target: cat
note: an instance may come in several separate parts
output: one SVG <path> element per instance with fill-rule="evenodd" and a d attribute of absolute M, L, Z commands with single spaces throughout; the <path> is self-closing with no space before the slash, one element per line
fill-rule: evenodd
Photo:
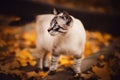
<path fill-rule="evenodd" d="M 82 58 L 82 54 L 84 53 L 84 49 L 86 40 L 86 35 L 84 27 L 81 21 L 70 15 L 66 11 L 60 12 L 58 12 L 55 8 L 53 11 L 54 14 L 48 14 L 38 15 L 36 21 L 36 36 L 37 34 L 36 41 L 36 46 L 39 53 L 40 54 L 36 57 L 40 57 L 39 66 L 40 69 L 43 69 L 44 67 L 49 67 L 49 72 L 50 73 L 55 72 L 58 66 L 59 57 L 61 54 L 70 55 L 74 56 L 74 63 L 72 67 L 72 68 L 76 74 L 81 74 L 81 69 L 80 69 Z M 47 56 L 50 51 L 52 54 L 51 62 L 49 62 L 48 57 L 49 56 Z M 51 63 L 50 66 L 50 68 L 49 65 L 49 63 Z"/>

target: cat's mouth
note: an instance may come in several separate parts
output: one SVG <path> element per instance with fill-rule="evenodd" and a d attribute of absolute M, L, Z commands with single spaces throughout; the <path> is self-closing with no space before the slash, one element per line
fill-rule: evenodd
<path fill-rule="evenodd" d="M 48 32 L 51 36 L 55 36 L 59 33 L 57 32 L 56 32 L 49 28 L 48 31 Z"/>
<path fill-rule="evenodd" d="M 55 35 L 63 34 L 67 32 L 67 30 L 62 28 L 62 27 L 55 28 L 55 30 L 53 27 L 49 27 L 51 28 L 48 28 L 48 33 L 52 36 L 57 36 Z"/>
<path fill-rule="evenodd" d="M 52 36 L 55 36 L 59 34 L 59 32 L 51 31 L 47 32 Z"/>

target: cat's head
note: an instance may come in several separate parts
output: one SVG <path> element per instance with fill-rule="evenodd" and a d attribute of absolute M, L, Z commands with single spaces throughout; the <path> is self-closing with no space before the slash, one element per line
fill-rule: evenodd
<path fill-rule="evenodd" d="M 55 16 L 51 21 L 50 24 L 50 28 L 49 26 L 48 33 L 49 31 L 50 35 L 55 36 L 56 35 L 63 34 L 67 33 L 70 28 L 71 28 L 72 24 L 71 24 L 73 21 L 71 17 L 68 13 L 64 11 L 65 12 L 60 12 L 55 9 L 54 8 L 53 12 Z"/>

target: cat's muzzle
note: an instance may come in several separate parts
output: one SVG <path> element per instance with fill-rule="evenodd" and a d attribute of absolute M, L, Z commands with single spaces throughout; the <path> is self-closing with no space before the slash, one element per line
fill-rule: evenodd
<path fill-rule="evenodd" d="M 58 32 L 54 31 L 53 28 L 49 27 L 51 28 L 48 28 L 48 33 L 52 36 L 54 36 L 58 34 Z"/>

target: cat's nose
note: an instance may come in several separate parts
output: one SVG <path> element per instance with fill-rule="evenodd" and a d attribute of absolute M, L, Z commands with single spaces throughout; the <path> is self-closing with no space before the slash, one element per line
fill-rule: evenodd
<path fill-rule="evenodd" d="M 48 30 L 49 33 L 51 31 L 51 27 L 49 27 Z"/>
<path fill-rule="evenodd" d="M 50 32 L 50 29 L 48 29 L 48 32 Z"/>

